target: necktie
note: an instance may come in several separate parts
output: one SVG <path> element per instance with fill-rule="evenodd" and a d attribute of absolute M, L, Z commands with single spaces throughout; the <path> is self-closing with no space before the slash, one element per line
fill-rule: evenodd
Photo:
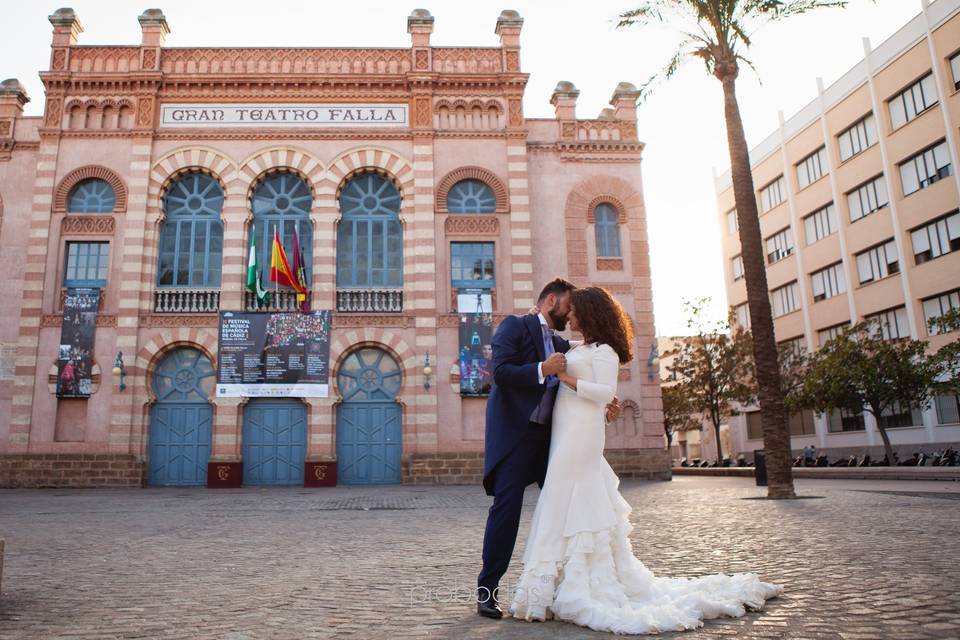
<path fill-rule="evenodd" d="M 553 331 L 548 327 L 542 324 L 545 360 L 551 356 L 555 351 L 552 340 Z M 549 375 L 545 377 L 545 383 L 549 386 L 555 386 L 560 382 L 556 375 Z"/>

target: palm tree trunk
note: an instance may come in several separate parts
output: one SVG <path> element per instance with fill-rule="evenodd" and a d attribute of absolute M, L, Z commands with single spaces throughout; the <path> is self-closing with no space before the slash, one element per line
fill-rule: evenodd
<path fill-rule="evenodd" d="M 768 498 L 795 498 L 792 476 L 790 438 L 781 384 L 774 330 L 765 269 L 763 249 L 749 155 L 735 91 L 736 70 L 720 77 L 723 86 L 725 115 L 732 178 L 739 228 L 739 233 L 751 324 L 753 348 L 768 478 Z"/>

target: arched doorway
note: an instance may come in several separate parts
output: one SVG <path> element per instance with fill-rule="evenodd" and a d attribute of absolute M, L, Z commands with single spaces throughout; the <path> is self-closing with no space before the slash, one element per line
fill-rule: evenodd
<path fill-rule="evenodd" d="M 344 360 L 337 373 L 337 383 L 343 400 L 337 411 L 337 471 L 339 484 L 399 484 L 401 475 L 401 411 L 396 399 L 401 387 L 402 377 L 399 363 L 385 351 L 375 348 L 361 348 L 349 354 Z"/>
<path fill-rule="evenodd" d="M 157 400 L 151 409 L 149 433 L 149 462 L 148 485 L 205 485 L 207 478 L 207 466 L 211 451 L 212 431 L 212 409 L 208 399 L 214 388 L 215 378 L 212 362 L 198 348 L 180 347 L 164 355 L 156 367 L 152 377 L 152 387 Z"/>
<path fill-rule="evenodd" d="M 304 481 L 307 428 L 306 406 L 297 399 L 254 399 L 244 407 L 243 420 L 243 483 L 249 485 L 302 485 Z"/>

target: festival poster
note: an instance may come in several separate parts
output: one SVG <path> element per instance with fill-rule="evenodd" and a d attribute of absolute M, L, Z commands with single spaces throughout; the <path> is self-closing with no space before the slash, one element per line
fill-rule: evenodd
<path fill-rule="evenodd" d="M 64 302 L 61 336 L 59 347 L 56 395 L 61 398 L 88 398 L 92 392 L 92 369 L 97 310 L 99 304 L 100 290 L 95 288 L 72 288 L 67 290 Z"/>
<path fill-rule="evenodd" d="M 268 313 L 224 311 L 220 313 L 217 397 L 329 397 L 329 357 L 331 316 L 329 311 L 317 311 L 309 313 Z"/>
<path fill-rule="evenodd" d="M 483 290 L 462 290 L 458 292 L 459 338 L 460 394 L 470 396 L 484 396 L 489 394 L 493 380 L 493 361 L 492 344 L 493 326 L 492 303 L 490 292 Z"/>

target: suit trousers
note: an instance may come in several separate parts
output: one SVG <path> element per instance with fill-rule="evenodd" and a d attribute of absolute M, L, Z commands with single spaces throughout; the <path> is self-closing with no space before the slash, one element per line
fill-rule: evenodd
<path fill-rule="evenodd" d="M 531 483 L 538 482 L 549 453 L 550 425 L 530 422 L 526 433 L 518 445 L 498 463 L 494 471 L 494 501 L 488 513 L 482 552 L 483 567 L 478 577 L 478 594 L 481 599 L 495 592 L 502 577 L 506 572 L 513 553 L 517 537 L 525 488 Z"/>

